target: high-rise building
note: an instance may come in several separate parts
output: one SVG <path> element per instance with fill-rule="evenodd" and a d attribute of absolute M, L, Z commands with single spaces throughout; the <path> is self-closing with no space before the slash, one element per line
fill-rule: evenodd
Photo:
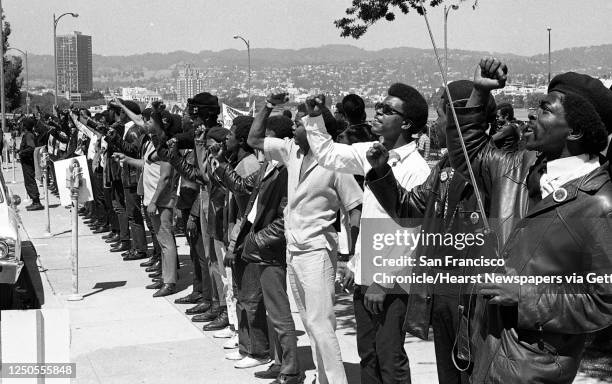
<path fill-rule="evenodd" d="M 58 86 L 59 92 L 70 93 L 84 93 L 91 92 L 93 88 L 92 49 L 92 41 L 91 37 L 76 31 L 70 35 L 57 36 L 56 41 Z"/>
<path fill-rule="evenodd" d="M 194 68 L 189 64 L 187 64 L 184 70 L 179 72 L 179 75 L 177 79 L 177 85 L 176 89 L 178 101 L 185 103 L 189 97 L 190 98 L 199 93 L 204 92 L 204 74 L 198 69 Z"/>

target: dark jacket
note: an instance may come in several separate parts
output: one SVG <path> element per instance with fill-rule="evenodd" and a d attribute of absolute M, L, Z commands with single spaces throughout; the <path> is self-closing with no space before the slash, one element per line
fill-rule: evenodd
<path fill-rule="evenodd" d="M 112 155 L 113 153 L 118 151 L 120 149 L 112 143 L 108 137 L 102 138 L 107 142 L 107 146 L 106 153 L 104 154 L 106 166 L 104 172 L 104 182 L 107 187 L 110 187 L 111 183 L 114 182 L 122 181 L 122 171 L 119 162 L 113 160 Z M 119 122 L 115 122 L 110 126 L 115 130 L 119 136 L 122 136 L 125 128 L 123 123 Z"/>
<path fill-rule="evenodd" d="M 226 210 L 225 203 L 227 191 L 214 177 L 211 177 L 210 171 L 206 161 L 207 153 L 202 144 L 196 144 L 195 159 L 196 165 L 191 165 L 181 156 L 171 155 L 168 160 L 180 175 L 199 184 L 201 188 L 208 188 L 208 198 L 207 232 L 212 238 L 223 241 L 227 243 L 227 237 Z"/>
<path fill-rule="evenodd" d="M 436 165 L 425 182 L 409 191 L 403 188 L 396 180 L 390 166 L 386 165 L 387 171 L 383 177 L 376 179 L 376 174 L 372 169 L 366 176 L 366 181 L 370 189 L 386 212 L 401 225 L 406 221 L 416 221 L 413 225 L 405 224 L 409 227 L 422 223 L 423 233 L 473 233 L 479 230 L 482 225 L 473 189 L 462 175 L 453 171 L 446 155 Z M 427 340 L 431 322 L 434 294 L 456 294 L 467 293 L 467 288 L 456 284 L 444 287 L 440 284 L 413 284 L 410 288 L 405 319 L 403 329 L 417 337 Z M 456 258 L 480 257 L 480 247 L 467 247 L 460 251 L 450 247 L 425 247 L 419 246 L 416 251 L 417 256 L 425 255 L 428 260 L 441 259 L 448 254 Z M 435 268 L 417 265 L 411 270 L 418 275 L 424 273 L 432 276 L 437 272 L 451 272 L 464 276 L 473 273 L 467 268 L 456 268 L 452 271 L 448 268 Z M 474 214 L 479 219 L 473 223 Z"/>
<path fill-rule="evenodd" d="M 21 161 L 28 164 L 34 164 L 34 151 L 36 146 L 34 133 L 30 131 L 26 131 L 21 138 L 21 142 L 19 152 L 19 156 Z"/>
<path fill-rule="evenodd" d="M 280 163 L 269 172 L 265 172 L 269 163 L 265 162 L 259 171 L 245 178 L 241 177 L 226 163 L 220 165 L 215 171 L 218 178 L 231 190 L 235 193 L 249 193 L 250 197 L 243 213 L 239 218 L 232 232 L 228 252 L 233 252 L 247 262 L 271 265 L 286 265 L 286 241 L 284 233 L 284 212 L 287 202 L 287 169 Z M 256 215 L 253 223 L 248 223 L 247 218 L 254 206 L 257 199 Z"/>
<path fill-rule="evenodd" d="M 497 272 L 511 276 L 570 276 L 574 274 L 585 276 L 589 273 L 608 274 L 612 271 L 612 185 L 607 169 L 607 164 L 580 178 L 570 181 L 563 186 L 567 194 L 554 193 L 541 200 L 529 197 L 527 180 L 534 165 L 541 160 L 535 152 L 521 151 L 510 153 L 495 148 L 484 133 L 486 117 L 482 107 L 462 108 L 463 102 L 458 103 L 457 114 L 477 182 L 488 200 L 493 227 L 499 239 L 500 254 L 505 260 L 505 269 Z M 512 306 L 491 305 L 481 295 L 477 301 L 472 325 L 473 367 L 471 383 L 572 383 L 579 367 L 586 335 L 612 325 L 612 284 L 587 283 L 570 285 L 563 280 L 557 284 L 519 285 L 518 305 Z M 468 174 L 456 127 L 449 121 L 447 140 L 451 162 L 456 170 Z"/>
<path fill-rule="evenodd" d="M 115 152 L 123 153 L 127 156 L 134 158 L 138 158 L 142 147 L 142 142 L 145 136 L 145 129 L 134 124 L 128 129 L 125 135 L 125 139 L 118 133 L 111 136 L 107 136 L 107 140 L 113 147 Z M 121 170 L 121 180 L 125 188 L 132 188 L 137 186 L 140 178 L 141 169 L 124 164 Z"/>

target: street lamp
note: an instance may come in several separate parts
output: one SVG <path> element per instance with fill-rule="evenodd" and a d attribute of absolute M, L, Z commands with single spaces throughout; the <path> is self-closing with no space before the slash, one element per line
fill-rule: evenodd
<path fill-rule="evenodd" d="M 251 68 L 250 49 L 250 45 L 249 41 L 242 37 L 243 36 L 236 35 L 232 37 L 235 39 L 240 39 L 246 44 L 248 57 L 248 103 L 249 109 L 251 106 Z"/>
<path fill-rule="evenodd" d="M 448 56 L 447 35 L 447 25 L 448 15 L 451 10 L 455 10 L 459 9 L 459 5 L 454 4 L 449 7 L 448 6 L 444 6 L 444 39 L 445 61 L 445 81 L 448 81 Z"/>
<path fill-rule="evenodd" d="M 548 83 L 550 83 L 551 79 L 551 27 L 549 26 L 547 27 L 548 35 Z"/>
<path fill-rule="evenodd" d="M 57 97 L 58 91 L 58 85 L 57 62 L 57 52 L 56 33 L 57 25 L 59 21 L 63 16 L 70 15 L 75 18 L 78 17 L 78 14 L 69 12 L 63 14 L 56 18 L 54 13 L 53 16 L 53 32 L 54 40 L 53 38 L 54 50 L 54 56 L 55 78 L 55 105 L 59 104 L 58 103 Z"/>
<path fill-rule="evenodd" d="M 19 52 L 25 56 L 26 77 L 26 115 L 29 115 L 29 107 L 30 99 L 28 91 L 29 89 L 29 80 L 28 59 L 28 55 L 26 50 L 25 52 L 20 49 L 12 47 L 11 47 L 7 49 L 7 53 L 10 49 L 15 50 Z"/>

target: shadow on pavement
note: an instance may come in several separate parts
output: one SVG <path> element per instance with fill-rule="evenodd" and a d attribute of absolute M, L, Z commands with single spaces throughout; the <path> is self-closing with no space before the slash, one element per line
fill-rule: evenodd
<path fill-rule="evenodd" d="M 114 281 L 112 282 L 100 282 L 95 284 L 93 288 L 96 291 L 93 291 L 89 293 L 83 295 L 83 297 L 88 297 L 106 290 L 120 287 L 125 286 L 127 282 L 125 281 Z"/>

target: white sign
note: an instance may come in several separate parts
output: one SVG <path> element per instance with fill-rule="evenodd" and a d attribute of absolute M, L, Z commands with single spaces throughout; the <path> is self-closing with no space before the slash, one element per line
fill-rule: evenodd
<path fill-rule="evenodd" d="M 67 185 L 67 181 L 66 178 L 68 173 L 73 165 L 73 162 L 77 161 L 81 170 L 81 180 L 79 190 L 79 195 L 78 202 L 82 203 L 94 200 L 93 199 L 93 195 L 91 183 L 88 170 L 87 161 L 85 155 L 54 162 L 57 186 L 60 194 L 60 201 L 62 206 L 67 206 L 71 205 L 71 192 Z"/>

